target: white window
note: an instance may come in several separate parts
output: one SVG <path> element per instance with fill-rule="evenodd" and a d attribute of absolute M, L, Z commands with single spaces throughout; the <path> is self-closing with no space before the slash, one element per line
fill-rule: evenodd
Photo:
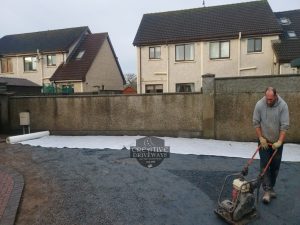
<path fill-rule="evenodd" d="M 289 18 L 283 17 L 281 18 L 280 19 L 280 23 L 283 25 L 290 25 L 291 24 L 291 20 L 290 22 Z"/>
<path fill-rule="evenodd" d="M 194 83 L 179 83 L 177 84 L 176 85 L 176 92 L 194 92 Z"/>
<path fill-rule="evenodd" d="M 217 42 L 210 42 L 210 59 L 216 59 L 229 58 L 230 56 L 230 42 L 228 41 L 221 41 Z"/>
<path fill-rule="evenodd" d="M 295 32 L 296 31 L 287 31 L 288 37 L 291 38 L 296 38 L 297 36 Z"/>
<path fill-rule="evenodd" d="M 190 61 L 194 60 L 194 45 L 192 44 L 184 44 L 182 45 L 176 45 L 175 48 L 175 60 L 178 61 Z"/>
<path fill-rule="evenodd" d="M 56 55 L 54 54 L 50 55 L 47 55 L 47 66 L 55 66 L 56 64 Z"/>
<path fill-rule="evenodd" d="M 153 85 L 147 85 L 145 86 L 146 92 L 147 93 L 163 93 L 163 85 L 161 84 L 157 84 Z"/>
<path fill-rule="evenodd" d="M 261 52 L 262 50 L 262 39 L 260 38 L 250 38 L 252 39 L 248 39 L 247 44 L 247 51 L 248 53 L 255 52 Z"/>
<path fill-rule="evenodd" d="M 82 51 L 80 51 L 76 57 L 76 59 L 81 59 L 83 56 L 85 52 L 84 50 Z"/>
<path fill-rule="evenodd" d="M 37 69 L 37 57 L 35 56 L 30 56 L 28 57 L 24 57 L 24 71 L 36 71 Z"/>
<path fill-rule="evenodd" d="M 154 47 L 149 47 L 149 59 L 160 59 L 161 55 L 161 48 L 160 46 L 156 46 Z"/>

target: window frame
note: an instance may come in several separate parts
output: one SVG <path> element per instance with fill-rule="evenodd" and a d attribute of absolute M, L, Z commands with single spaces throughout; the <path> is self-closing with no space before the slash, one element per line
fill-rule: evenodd
<path fill-rule="evenodd" d="M 24 56 L 23 58 L 24 72 L 33 72 L 37 71 L 37 56 Z M 31 70 L 29 66 L 29 70 L 26 70 L 26 58 L 31 58 Z M 35 70 L 34 67 L 34 62 L 35 64 Z M 33 60 L 35 57 L 35 61 Z"/>
<path fill-rule="evenodd" d="M 225 40 L 227 41 L 213 41 L 209 43 L 209 54 L 210 60 L 221 59 L 230 59 L 230 40 Z M 211 51 L 211 47 L 213 43 L 218 43 L 218 57 L 212 57 L 211 54 L 212 56 Z M 228 43 L 228 56 L 224 57 L 222 57 L 222 43 Z"/>
<path fill-rule="evenodd" d="M 157 59 L 161 59 L 161 46 L 152 46 L 150 47 L 149 48 L 149 58 L 150 60 Z M 155 50 L 154 51 L 154 55 L 152 58 L 151 53 L 151 49 Z M 159 56 L 157 53 L 156 49 L 159 49 Z"/>
<path fill-rule="evenodd" d="M 47 57 L 47 66 L 56 66 L 56 54 L 48 54 Z M 49 57 L 51 57 L 51 60 L 49 60 Z M 54 60 L 53 59 L 54 56 Z M 54 61 L 54 63 L 52 62 Z"/>
<path fill-rule="evenodd" d="M 193 83 L 176 83 L 175 88 L 176 93 L 190 93 L 195 91 L 194 86 L 195 88 L 195 84 Z M 188 91 L 183 90 L 185 91 L 177 90 L 181 88 L 179 86 L 183 86 L 184 90 L 186 88 L 184 87 L 188 87 L 191 89 Z"/>
<path fill-rule="evenodd" d="M 297 36 L 296 32 L 292 30 L 288 30 L 287 33 L 289 39 L 296 39 L 297 37 Z"/>
<path fill-rule="evenodd" d="M 6 58 L 2 58 L 1 61 L 1 73 L 13 73 L 13 65 L 12 58 L 8 58 L 10 57 Z"/>
<path fill-rule="evenodd" d="M 186 44 L 179 44 L 175 45 L 175 61 L 177 62 L 190 61 L 194 61 L 195 59 L 195 49 L 194 45 L 195 47 L 194 43 L 190 43 Z M 182 47 L 182 45 L 184 49 L 183 50 L 183 59 L 177 59 L 177 47 Z M 192 48 L 191 47 L 192 51 L 192 59 L 187 59 L 186 54 L 186 46 L 191 46 Z"/>
<path fill-rule="evenodd" d="M 146 84 L 145 87 L 145 93 L 149 94 L 154 93 L 163 93 L 163 84 Z M 148 92 L 147 87 L 153 87 L 153 92 Z M 160 86 L 161 86 L 161 89 L 158 89 L 155 87 Z M 161 90 L 162 91 L 157 91 L 157 90 Z"/>
<path fill-rule="evenodd" d="M 281 25 L 290 25 L 291 23 L 290 19 L 286 17 L 281 17 L 279 20 Z"/>
<path fill-rule="evenodd" d="M 247 41 L 247 53 L 253 53 L 262 52 L 262 38 L 248 38 Z M 249 50 L 249 41 L 253 41 L 253 50 Z M 256 50 L 257 42 L 258 41 L 260 41 L 260 49 L 258 50 Z"/>

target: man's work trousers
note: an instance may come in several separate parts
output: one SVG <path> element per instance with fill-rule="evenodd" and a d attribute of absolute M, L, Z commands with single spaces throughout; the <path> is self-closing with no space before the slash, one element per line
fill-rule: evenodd
<path fill-rule="evenodd" d="M 262 186 L 265 191 L 267 191 L 271 189 L 275 186 L 276 180 L 277 177 L 279 172 L 281 161 L 282 156 L 283 144 L 278 150 L 264 176 Z M 263 171 L 270 159 L 274 151 L 270 145 L 269 148 L 266 150 L 260 149 L 259 153 L 260 157 L 260 166 L 261 172 Z"/>

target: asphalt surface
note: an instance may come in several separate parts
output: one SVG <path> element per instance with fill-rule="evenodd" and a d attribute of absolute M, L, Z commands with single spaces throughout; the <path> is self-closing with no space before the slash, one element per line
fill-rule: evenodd
<path fill-rule="evenodd" d="M 9 145 L 0 142 L 0 165 L 14 169 L 23 175 L 25 184 L 15 223 L 19 225 L 51 224 L 78 225 L 92 224 L 115 225 L 188 225 L 219 225 L 226 224 L 214 214 L 219 191 L 226 175 L 241 170 L 245 163 L 246 159 L 220 157 L 171 154 L 170 158 L 166 159 L 157 167 L 149 169 L 141 166 L 136 159 L 131 159 L 129 150 L 115 150 L 105 149 L 101 150 L 81 149 L 64 149 L 33 147 L 26 145 Z M 293 163 L 283 162 L 281 168 L 277 182 L 276 189 L 278 196 L 270 205 L 259 204 L 260 218 L 250 224 L 295 225 L 300 224 L 300 163 Z M 258 161 L 256 160 L 250 170 L 249 177 L 258 175 Z"/>

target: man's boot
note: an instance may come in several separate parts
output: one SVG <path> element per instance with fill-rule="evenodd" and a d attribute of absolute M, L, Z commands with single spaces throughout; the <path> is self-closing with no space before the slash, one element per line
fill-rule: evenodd
<path fill-rule="evenodd" d="M 269 191 L 270 193 L 270 197 L 272 198 L 276 198 L 277 196 L 277 195 L 273 188 Z"/>
<path fill-rule="evenodd" d="M 271 199 L 270 191 L 265 191 L 264 195 L 263 196 L 262 201 L 265 205 L 266 204 L 270 203 Z"/>

